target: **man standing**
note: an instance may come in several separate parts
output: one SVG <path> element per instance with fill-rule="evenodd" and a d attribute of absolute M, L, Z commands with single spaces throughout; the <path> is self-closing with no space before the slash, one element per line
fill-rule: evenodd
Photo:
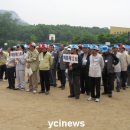
<path fill-rule="evenodd" d="M 29 45 L 29 50 L 27 60 L 26 58 L 27 64 L 27 68 L 32 70 L 32 74 L 33 75 L 29 76 L 29 89 L 27 90 L 28 92 L 32 91 L 34 93 L 38 92 L 37 91 L 38 83 L 37 78 L 37 74 L 39 62 L 38 57 L 39 54 L 37 50 L 35 49 L 36 45 L 34 42 L 31 42 Z"/>
<path fill-rule="evenodd" d="M 118 64 L 114 66 L 114 70 L 117 82 L 116 89 L 117 92 L 120 92 L 121 86 L 121 63 L 120 65 L 121 57 L 121 53 L 117 51 L 120 51 L 117 49 L 119 49 L 118 45 L 115 44 L 113 47 L 113 54 L 119 59 L 119 63 Z"/>
<path fill-rule="evenodd" d="M 70 93 L 70 95 L 68 97 L 70 98 L 75 97 L 75 99 L 79 99 L 80 95 L 80 70 L 82 62 L 81 58 L 78 54 L 78 46 L 76 45 L 72 45 L 71 50 L 71 54 L 73 55 L 77 55 L 78 59 L 77 58 L 78 62 L 79 63 L 72 63 L 70 62 L 68 66 L 69 81 Z"/>
<path fill-rule="evenodd" d="M 88 74 L 89 72 L 89 63 L 90 65 L 89 56 L 90 56 L 89 51 L 89 45 L 88 44 L 84 44 L 82 49 L 83 51 L 83 53 L 81 55 L 82 62 L 80 76 L 80 82 L 81 90 L 81 94 L 84 94 L 86 92 L 88 96 L 90 93 L 89 78 Z"/>
<path fill-rule="evenodd" d="M 49 50 L 53 59 L 53 62 L 50 69 L 50 85 L 54 86 L 55 88 L 57 86 L 56 81 L 56 71 L 58 63 L 58 55 L 57 51 L 54 50 L 54 46 L 52 45 L 50 45 Z"/>
<path fill-rule="evenodd" d="M 50 88 L 50 83 L 49 79 L 50 75 L 50 68 L 52 64 L 53 60 L 50 53 L 46 51 L 48 50 L 47 49 L 46 45 L 42 44 L 42 51 L 39 56 L 40 63 L 39 66 L 40 76 L 41 90 L 39 93 L 45 93 L 47 96 L 49 94 Z"/>
<path fill-rule="evenodd" d="M 128 54 L 127 54 L 125 50 L 125 46 L 123 45 L 122 44 L 119 48 L 119 49 L 121 53 L 121 62 L 120 60 L 121 66 L 121 85 L 124 91 L 126 88 L 127 74 L 127 68 L 130 63 L 130 58 Z"/>
<path fill-rule="evenodd" d="M 1 80 L 2 82 L 3 78 L 5 72 L 5 76 L 4 80 L 6 80 L 7 80 L 6 67 L 7 55 L 4 53 L 2 48 L 0 48 L 0 82 Z"/>
<path fill-rule="evenodd" d="M 90 59 L 89 74 L 90 79 L 91 93 L 91 97 L 88 98 L 88 101 L 95 100 L 95 102 L 99 102 L 100 100 L 100 88 L 101 74 L 104 67 L 104 63 L 103 58 L 99 53 L 98 55 L 98 47 L 97 45 L 93 45 L 92 50 L 92 54 L 90 55 Z M 96 95 L 95 92 L 95 88 L 96 90 Z"/>
<path fill-rule="evenodd" d="M 59 53 L 59 58 L 60 72 L 60 78 L 61 86 L 58 88 L 61 88 L 63 91 L 65 89 L 66 79 L 65 72 L 66 68 L 66 64 L 63 60 L 63 54 L 65 54 L 66 53 L 64 49 L 64 44 L 61 44 L 61 51 Z"/>
<path fill-rule="evenodd" d="M 105 63 L 102 75 L 103 83 L 104 87 L 104 91 L 103 94 L 107 94 L 109 96 L 107 97 L 112 97 L 113 84 L 114 80 L 113 78 L 114 76 L 113 77 L 114 73 L 114 66 L 118 64 L 119 60 L 115 55 L 109 52 L 108 46 L 104 46 L 102 49 L 102 51 L 103 55 L 102 55 L 104 60 L 104 64 Z"/>

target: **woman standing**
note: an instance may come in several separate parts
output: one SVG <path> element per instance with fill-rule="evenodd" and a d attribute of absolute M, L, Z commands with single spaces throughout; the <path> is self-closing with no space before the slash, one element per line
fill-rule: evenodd
<path fill-rule="evenodd" d="M 24 90 L 25 88 L 25 61 L 24 46 L 22 45 L 18 45 L 16 49 L 16 51 L 21 51 L 22 53 L 22 55 L 18 58 L 15 59 L 16 67 L 16 78 L 17 82 L 16 85 L 16 89 Z"/>
<path fill-rule="evenodd" d="M 72 45 L 71 48 L 71 54 L 73 55 L 77 55 L 78 57 L 78 63 L 72 63 L 70 62 L 68 66 L 68 70 L 69 80 L 70 94 L 68 97 L 69 98 L 75 97 L 75 99 L 79 99 L 80 95 L 80 68 L 82 64 L 82 62 L 81 58 L 78 54 L 78 46 L 76 45 Z"/>

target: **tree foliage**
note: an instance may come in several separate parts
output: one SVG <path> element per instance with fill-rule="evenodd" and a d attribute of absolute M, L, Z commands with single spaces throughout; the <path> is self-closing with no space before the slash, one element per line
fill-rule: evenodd
<path fill-rule="evenodd" d="M 12 19 L 11 14 L 7 12 L 8 13 L 0 14 L 0 46 L 3 46 L 5 42 L 9 43 L 10 45 L 14 45 L 20 43 L 26 43 L 31 41 L 38 42 L 45 42 L 49 43 L 49 42 L 48 38 L 49 34 L 55 34 L 56 36 L 56 42 L 60 43 L 62 42 L 67 44 L 72 43 L 78 44 L 81 43 L 87 43 L 85 42 L 92 43 L 96 43 L 101 44 L 99 43 L 104 43 L 107 41 L 108 41 L 112 43 L 118 43 L 120 42 L 129 44 L 128 38 L 128 34 L 114 35 L 109 34 L 109 29 L 107 28 L 91 27 L 93 28 L 87 27 L 72 26 L 66 25 L 47 25 L 43 24 L 33 25 L 21 25 L 17 24 L 17 19 Z"/>

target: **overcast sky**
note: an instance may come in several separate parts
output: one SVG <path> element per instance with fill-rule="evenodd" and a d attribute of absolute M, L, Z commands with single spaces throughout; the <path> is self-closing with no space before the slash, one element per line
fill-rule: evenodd
<path fill-rule="evenodd" d="M 53 25 L 60 24 L 65 24 L 77 26 L 85 26 L 90 27 L 94 26 L 103 27 L 117 26 L 126 27 L 130 27 L 130 0 L 0 0 L 0 9 L 9 10 L 15 11 L 20 17 L 22 19 L 30 24 L 55 24 Z"/>

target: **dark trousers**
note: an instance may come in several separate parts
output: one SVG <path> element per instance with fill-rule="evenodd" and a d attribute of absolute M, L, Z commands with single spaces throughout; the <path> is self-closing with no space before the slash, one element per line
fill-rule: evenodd
<path fill-rule="evenodd" d="M 114 73 L 108 74 L 104 73 L 106 74 L 102 74 L 102 78 L 104 87 L 104 93 L 108 94 L 112 94 L 113 87 L 114 77 L 113 79 L 114 75 L 113 77 Z"/>
<path fill-rule="evenodd" d="M 7 68 L 7 75 L 9 87 L 10 89 L 14 89 L 15 87 L 15 67 L 10 67 L 12 68 Z"/>
<path fill-rule="evenodd" d="M 51 69 L 50 72 L 50 84 L 54 86 L 56 85 L 56 67 L 55 69 Z"/>
<path fill-rule="evenodd" d="M 64 89 L 66 82 L 65 70 L 60 70 L 60 77 L 61 87 L 63 87 Z"/>
<path fill-rule="evenodd" d="M 57 77 L 59 81 L 60 79 L 60 64 L 58 62 L 57 71 Z"/>
<path fill-rule="evenodd" d="M 79 97 L 80 95 L 80 76 L 76 75 L 74 75 L 71 73 L 69 73 L 69 80 L 70 94 L 72 96 Z"/>
<path fill-rule="evenodd" d="M 6 65 L 0 65 L 0 79 L 3 79 L 4 74 L 5 72 L 5 76 L 4 79 L 8 79 L 7 78 L 7 72 Z"/>
<path fill-rule="evenodd" d="M 80 82 L 81 92 L 83 93 L 87 92 L 85 93 L 90 93 L 90 88 L 89 81 L 89 77 L 86 72 L 86 71 L 87 70 L 82 68 L 80 72 Z"/>
<path fill-rule="evenodd" d="M 41 70 L 39 71 L 40 73 L 40 79 L 41 87 L 41 91 L 44 92 L 46 91 L 47 93 L 50 89 L 50 85 L 49 76 L 50 75 L 49 72 L 50 74 L 49 70 Z"/>
<path fill-rule="evenodd" d="M 94 98 L 100 98 L 100 87 L 101 77 L 90 77 L 89 80 L 90 78 L 91 91 L 91 97 Z M 95 94 L 95 92 L 96 92 L 96 93 Z"/>
<path fill-rule="evenodd" d="M 121 84 L 122 88 L 126 88 L 127 75 L 127 71 L 121 71 Z"/>

